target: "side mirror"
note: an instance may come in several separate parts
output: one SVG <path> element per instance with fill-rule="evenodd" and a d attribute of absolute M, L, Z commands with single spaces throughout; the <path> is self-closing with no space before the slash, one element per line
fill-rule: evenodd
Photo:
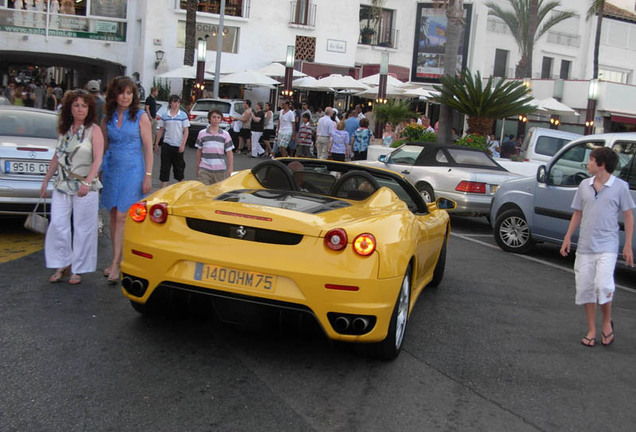
<path fill-rule="evenodd" d="M 378 161 L 381 162 L 386 163 L 387 161 L 387 155 L 381 155 L 378 157 Z"/>
<path fill-rule="evenodd" d="M 547 177 L 548 177 L 547 173 L 547 169 L 545 165 L 540 165 L 537 170 L 536 179 L 538 183 L 546 183 L 547 185 Z"/>
<path fill-rule="evenodd" d="M 444 197 L 440 197 L 436 199 L 435 204 L 438 209 L 451 210 L 455 209 L 457 205 L 454 201 Z"/>

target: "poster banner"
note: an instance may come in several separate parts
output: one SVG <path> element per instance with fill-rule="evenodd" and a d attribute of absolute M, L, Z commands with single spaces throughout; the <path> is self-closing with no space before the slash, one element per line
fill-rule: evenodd
<path fill-rule="evenodd" d="M 444 72 L 444 57 L 446 41 L 447 19 L 445 9 L 437 5 L 420 3 L 417 10 L 413 62 L 411 70 L 411 81 L 420 82 L 439 82 L 439 78 Z M 464 5 L 464 27 L 460 36 L 460 42 L 458 50 L 458 61 L 457 68 L 459 72 L 466 67 L 470 30 L 472 5 Z"/>

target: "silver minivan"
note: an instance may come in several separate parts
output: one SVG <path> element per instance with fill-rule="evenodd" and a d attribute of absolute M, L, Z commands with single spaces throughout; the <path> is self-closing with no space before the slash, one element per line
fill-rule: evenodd
<path fill-rule="evenodd" d="M 631 196 L 636 200 L 636 133 L 610 133 L 584 136 L 569 143 L 558 152 L 551 161 L 539 168 L 536 176 L 507 181 L 500 185 L 493 199 L 490 214 L 495 240 L 503 250 L 518 253 L 528 252 L 536 242 L 547 242 L 560 244 L 568 228 L 573 211 L 571 207 L 572 200 L 580 182 L 589 177 L 586 166 L 593 147 L 604 146 L 612 148 L 619 155 L 619 163 L 613 174 L 629 183 Z M 621 250 L 624 244 L 624 229 L 621 218 L 620 246 Z M 572 240 L 574 245 L 578 239 L 575 235 Z"/>

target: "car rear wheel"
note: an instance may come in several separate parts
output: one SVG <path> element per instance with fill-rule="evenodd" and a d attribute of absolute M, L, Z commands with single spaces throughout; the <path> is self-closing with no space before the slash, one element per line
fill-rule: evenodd
<path fill-rule="evenodd" d="M 434 272 L 433 277 L 428 286 L 434 287 L 438 286 L 441 282 L 443 278 L 444 274 L 446 258 L 447 241 L 447 237 L 445 237 L 444 241 Z"/>
<path fill-rule="evenodd" d="M 387 337 L 383 341 L 378 343 L 373 346 L 371 352 L 373 356 L 385 360 L 391 360 L 397 357 L 402 347 L 408 320 L 411 289 L 411 265 L 409 264 L 404 276 L 402 283 L 390 321 Z"/>
<path fill-rule="evenodd" d="M 425 201 L 426 203 L 430 203 L 434 201 L 435 201 L 435 195 L 433 189 L 429 184 L 424 183 L 420 183 L 416 186 L 420 194 Z"/>
<path fill-rule="evenodd" d="M 497 217 L 495 224 L 494 233 L 495 239 L 497 243 L 504 251 L 516 253 L 526 253 L 534 246 L 534 241 L 531 236 L 530 228 L 522 212 L 517 209 L 510 209 L 505 211 Z"/>

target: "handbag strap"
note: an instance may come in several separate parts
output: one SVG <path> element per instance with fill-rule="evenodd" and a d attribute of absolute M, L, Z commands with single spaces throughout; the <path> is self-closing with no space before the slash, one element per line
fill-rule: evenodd
<path fill-rule="evenodd" d="M 34 207 L 33 213 L 37 213 L 37 210 L 39 206 L 43 201 L 44 203 L 44 209 L 43 214 L 46 215 L 46 199 L 41 197 L 40 196 L 40 200 L 36 203 L 35 209 Z"/>

